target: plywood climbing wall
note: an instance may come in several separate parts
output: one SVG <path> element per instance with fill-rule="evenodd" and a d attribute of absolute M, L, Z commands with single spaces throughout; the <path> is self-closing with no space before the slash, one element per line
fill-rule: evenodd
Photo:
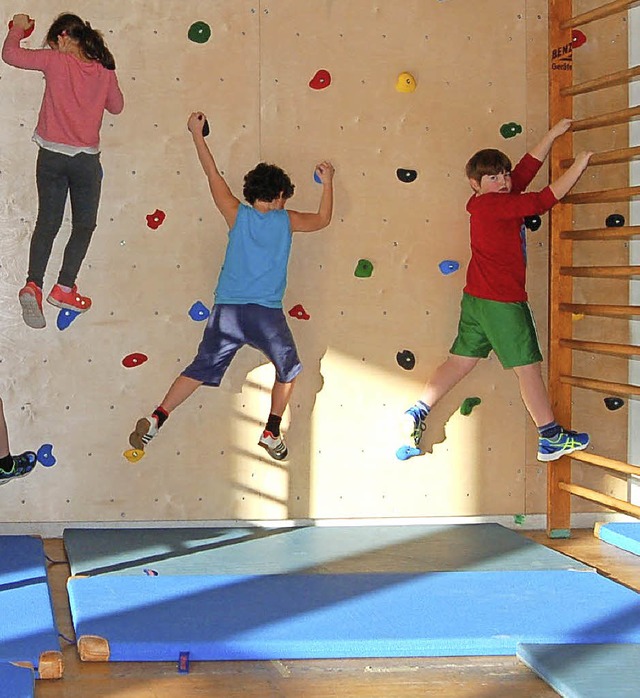
<path fill-rule="evenodd" d="M 46 308 L 48 327 L 38 331 L 23 326 L 16 296 L 25 279 L 29 240 L 37 211 L 34 178 L 36 147 L 30 140 L 43 90 L 40 75 L 0 65 L 0 223 L 2 227 L 0 387 L 15 451 L 40 448 L 45 461 L 56 462 L 1 490 L 3 518 L 8 521 L 105 521 L 417 516 L 535 513 L 545 489 L 513 374 L 488 359 L 434 410 L 426 443 L 432 452 L 404 463 L 396 459 L 399 415 L 415 400 L 425 379 L 445 357 L 455 333 L 465 266 L 469 256 L 464 163 L 479 147 L 502 147 L 515 161 L 546 129 L 546 2 L 408 0 L 404 2 L 257 0 L 112 3 L 79 0 L 73 9 L 103 31 L 114 54 L 127 106 L 121 116 L 106 116 L 102 132 L 104 182 L 98 229 L 77 283 L 95 302 L 91 311 L 59 329 L 56 308 Z M 284 310 L 300 305 L 309 319 L 289 318 L 304 366 L 285 423 L 291 456 L 285 464 L 269 460 L 256 443 L 268 411 L 273 369 L 251 348 L 240 352 L 220 389 L 202 388 L 174 414 L 139 462 L 130 464 L 122 455 L 135 420 L 154 409 L 175 376 L 191 361 L 202 333 L 205 313 L 189 312 L 197 303 L 209 308 L 227 237 L 224 222 L 213 205 L 185 124 L 191 110 L 204 110 L 213 129 L 208 141 L 232 189 L 240 196 L 243 174 L 263 159 L 286 168 L 297 186 L 291 208 L 315 210 L 321 189 L 312 176 L 316 162 L 329 158 L 335 165 L 335 217 L 329 229 L 295 238 Z M 546 225 L 531 235 L 532 301 L 544 340 L 546 311 Z M 36 30 L 25 46 L 38 47 L 53 16 L 50 2 L 34 0 L 22 9 L 36 19 Z M 45 291 L 55 281 L 70 223 L 67 216 L 48 268 Z M 467 417 L 459 409 L 468 396 L 482 400 Z M 407 350 L 416 358 L 411 371 L 396 358 Z M 127 368 L 122 360 L 135 352 L 148 358 Z M 406 71 L 416 83 L 401 82 Z"/>

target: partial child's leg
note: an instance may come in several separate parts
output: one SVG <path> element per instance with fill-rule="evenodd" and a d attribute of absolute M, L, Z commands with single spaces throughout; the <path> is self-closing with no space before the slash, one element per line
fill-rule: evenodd
<path fill-rule="evenodd" d="M 138 420 L 134 431 L 130 434 L 129 443 L 135 448 L 142 450 L 158 432 L 172 411 L 181 404 L 201 386 L 202 382 L 180 374 L 174 381 L 160 404 L 149 417 L 144 417 Z"/>
<path fill-rule="evenodd" d="M 66 245 L 62 264 L 57 283 L 52 289 L 46 300 L 57 307 L 83 312 L 91 308 L 91 299 L 78 293 L 75 283 L 82 263 L 86 255 L 96 224 L 101 191 L 102 173 L 99 155 L 81 153 L 73 157 L 69 167 L 70 197 L 72 213 L 72 227 L 70 237 Z"/>
<path fill-rule="evenodd" d="M 541 372 L 541 364 L 539 362 L 513 368 L 518 378 L 522 399 L 538 430 L 539 435 L 537 459 L 544 462 L 556 460 L 567 454 L 580 450 L 584 450 L 589 444 L 589 434 L 564 429 L 556 422 Z"/>
<path fill-rule="evenodd" d="M 69 185 L 65 167 L 67 156 L 40 148 L 38 155 L 36 170 L 36 179 L 38 195 L 38 216 L 30 244 L 29 265 L 26 285 L 18 293 L 25 323 L 30 327 L 39 329 L 47 326 L 42 309 L 42 289 L 45 271 L 49 260 L 54 240 L 58 233 L 62 223 Z"/>
<path fill-rule="evenodd" d="M 405 412 L 406 420 L 406 429 L 410 436 L 410 443 L 413 444 L 413 448 L 418 449 L 424 431 L 426 427 L 426 418 L 433 406 L 443 397 L 475 367 L 480 359 L 476 357 L 472 357 L 450 354 L 446 361 L 441 364 L 424 386 L 419 400 Z"/>
<path fill-rule="evenodd" d="M 12 456 L 10 453 L 8 431 L 4 414 L 2 401 L 0 398 L 0 484 L 4 484 L 9 479 L 26 475 L 35 467 L 37 458 L 35 453 L 28 451 L 17 456 Z"/>
<path fill-rule="evenodd" d="M 270 413 L 264 429 L 259 441 L 259 445 L 266 449 L 272 457 L 278 460 L 284 459 L 288 454 L 288 450 L 281 433 L 280 428 L 282 417 L 289 403 L 295 382 L 295 378 L 287 383 L 281 382 L 276 379 L 271 393 L 271 402 Z"/>

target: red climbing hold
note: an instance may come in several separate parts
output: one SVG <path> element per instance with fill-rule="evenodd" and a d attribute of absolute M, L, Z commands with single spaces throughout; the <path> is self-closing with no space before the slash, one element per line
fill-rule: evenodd
<path fill-rule="evenodd" d="M 573 48 L 578 48 L 585 44 L 587 40 L 586 35 L 581 31 L 577 29 L 572 29 L 572 44 Z"/>
<path fill-rule="evenodd" d="M 287 313 L 292 317 L 303 320 L 307 320 L 310 319 L 310 315 L 306 312 L 304 308 L 301 304 L 297 304 L 291 308 Z"/>
<path fill-rule="evenodd" d="M 147 224 L 148 227 L 155 230 L 165 221 L 166 215 L 164 211 L 157 209 L 152 213 L 146 216 Z"/>
<path fill-rule="evenodd" d="M 136 352 L 137 353 L 132 353 L 126 356 L 122 359 L 122 365 L 127 368 L 137 367 L 142 364 L 148 360 L 148 358 L 145 354 Z"/>
<path fill-rule="evenodd" d="M 309 83 L 309 87 L 318 90 L 323 89 L 329 86 L 331 82 L 331 74 L 326 70 L 322 69 L 318 70 Z"/>

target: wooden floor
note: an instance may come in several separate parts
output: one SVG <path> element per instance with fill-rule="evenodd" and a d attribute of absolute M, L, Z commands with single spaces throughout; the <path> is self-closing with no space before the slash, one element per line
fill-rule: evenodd
<path fill-rule="evenodd" d="M 65 674 L 60 681 L 36 681 L 36 698 L 347 698 L 503 698 L 553 698 L 556 693 L 513 657 L 372 659 L 352 660 L 236 662 L 208 662 L 192 663 L 189 674 L 179 674 L 174 663 L 83 663 L 78 660 L 75 647 L 70 644 L 63 649 Z M 609 545 L 594 537 L 591 530 L 574 531 L 570 540 L 548 540 L 543 532 L 521 532 L 526 536 L 596 568 L 603 574 L 640 592 L 640 558 Z M 72 640 L 73 632 L 65 588 L 70 569 L 66 563 L 51 565 L 49 572 L 57 623 L 61 633 Z M 47 555 L 54 560 L 64 560 L 62 541 L 57 539 L 44 542 Z"/>

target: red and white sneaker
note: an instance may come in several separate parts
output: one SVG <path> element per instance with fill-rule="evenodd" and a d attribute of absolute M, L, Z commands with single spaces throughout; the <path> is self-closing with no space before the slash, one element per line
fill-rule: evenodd
<path fill-rule="evenodd" d="M 22 311 L 24 321 L 30 328 L 40 329 L 46 327 L 46 321 L 42 309 L 42 290 L 33 282 L 28 282 L 19 292 L 18 296 Z"/>
<path fill-rule="evenodd" d="M 286 444 L 282 435 L 274 436 L 269 430 L 264 430 L 260 438 L 258 443 L 261 447 L 265 448 L 270 456 L 276 460 L 284 460 L 288 454 L 288 450 Z"/>
<path fill-rule="evenodd" d="M 77 287 L 75 283 L 70 292 L 66 292 L 59 284 L 55 284 L 47 297 L 47 302 L 59 308 L 71 310 L 81 313 L 85 312 L 90 309 L 92 303 L 91 299 L 78 293 Z"/>

